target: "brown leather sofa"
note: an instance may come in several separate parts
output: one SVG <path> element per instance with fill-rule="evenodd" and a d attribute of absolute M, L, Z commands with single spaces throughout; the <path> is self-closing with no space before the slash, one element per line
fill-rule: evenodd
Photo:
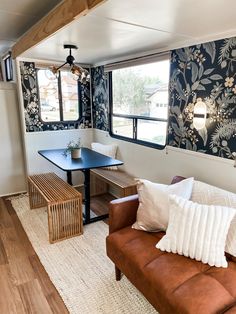
<path fill-rule="evenodd" d="M 107 255 L 115 263 L 116 280 L 120 280 L 122 272 L 143 294 L 159 313 L 168 314 L 177 313 L 200 314 L 223 313 L 231 314 L 236 313 L 236 264 L 230 256 L 228 256 L 228 268 L 216 268 L 189 258 L 175 254 L 160 251 L 155 246 L 164 234 L 163 232 L 153 233 L 140 231 L 130 228 L 136 219 L 136 214 L 139 204 L 137 195 L 135 195 L 112 201 L 110 205 L 109 228 L 109 235 L 106 240 Z M 174 177 L 172 184 L 184 178 L 179 177 Z"/>

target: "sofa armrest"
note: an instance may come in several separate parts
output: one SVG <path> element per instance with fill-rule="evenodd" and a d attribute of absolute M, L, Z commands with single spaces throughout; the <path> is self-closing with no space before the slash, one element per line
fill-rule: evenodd
<path fill-rule="evenodd" d="M 136 215 L 139 203 L 138 196 L 139 195 L 133 195 L 126 197 L 117 199 L 110 202 L 109 207 L 109 234 L 110 234 L 125 227 L 132 225 L 136 220 Z"/>

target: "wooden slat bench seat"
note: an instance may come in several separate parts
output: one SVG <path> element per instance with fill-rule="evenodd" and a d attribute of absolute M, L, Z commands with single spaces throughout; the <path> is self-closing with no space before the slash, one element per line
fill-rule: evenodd
<path fill-rule="evenodd" d="M 108 170 L 101 168 L 102 169 L 98 168 L 99 169 L 95 169 L 91 170 L 92 182 L 91 186 L 92 190 L 91 194 L 94 195 L 103 194 L 108 192 L 109 186 L 113 186 L 119 190 L 119 196 L 122 197 L 134 194 L 138 193 L 137 192 L 136 183 L 133 177 L 125 172 L 121 170 Z"/>
<path fill-rule="evenodd" d="M 83 234 L 82 209 L 82 196 L 78 191 L 60 178 L 54 173 L 47 173 L 34 175 L 28 177 L 28 186 L 30 206 L 31 209 L 47 206 L 48 218 L 49 240 L 52 243 L 78 235 Z"/>

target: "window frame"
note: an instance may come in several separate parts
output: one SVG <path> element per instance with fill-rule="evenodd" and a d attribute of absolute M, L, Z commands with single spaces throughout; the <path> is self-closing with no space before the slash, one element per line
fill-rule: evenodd
<path fill-rule="evenodd" d="M 137 144 L 161 150 L 165 149 L 167 142 L 168 120 L 169 122 L 169 102 L 167 105 L 167 119 L 158 118 L 141 116 L 136 115 L 118 114 L 113 113 L 113 99 L 112 78 L 112 71 L 108 71 L 108 83 L 109 105 L 109 134 L 111 137 L 126 141 Z M 165 145 L 161 145 L 156 143 L 145 141 L 137 139 L 138 130 L 137 126 L 138 122 L 138 120 L 149 121 L 166 122 L 166 130 Z M 132 119 L 133 121 L 133 138 L 127 137 L 113 133 L 112 117 L 118 117 Z M 169 87 L 169 83 L 168 81 L 168 85 Z"/>
<path fill-rule="evenodd" d="M 47 121 L 43 120 L 41 116 L 41 108 L 40 93 L 38 81 L 38 71 L 41 70 L 47 70 L 46 68 L 42 67 L 38 67 L 34 70 L 36 70 L 37 88 L 38 97 L 39 109 L 39 117 L 40 121 L 44 124 L 50 125 L 51 124 L 57 124 L 59 123 L 65 125 L 72 123 L 78 123 L 83 119 L 82 112 L 83 112 L 82 107 L 82 99 L 81 84 L 78 80 L 77 82 L 78 94 L 78 112 L 79 116 L 77 120 L 63 120 Z M 61 83 L 61 71 L 68 71 L 64 69 L 58 71 L 59 75 L 57 79 L 59 102 L 59 115 L 60 119 L 63 118 L 62 92 Z"/>

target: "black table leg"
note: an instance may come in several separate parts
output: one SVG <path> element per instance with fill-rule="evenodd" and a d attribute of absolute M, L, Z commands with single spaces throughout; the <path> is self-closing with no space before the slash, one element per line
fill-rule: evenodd
<path fill-rule="evenodd" d="M 83 169 L 84 177 L 84 189 L 85 195 L 84 202 L 85 206 L 84 225 L 87 224 L 95 222 L 108 218 L 108 214 L 102 215 L 95 217 L 91 218 L 90 215 L 90 169 L 85 169 L 84 171 Z"/>
<path fill-rule="evenodd" d="M 85 196 L 84 200 L 85 206 L 85 224 L 91 223 L 90 222 L 90 169 L 85 169 L 84 171 L 83 169 L 84 177 L 84 186 Z"/>
<path fill-rule="evenodd" d="M 72 172 L 71 171 L 67 171 L 67 183 L 71 185 L 73 185 L 72 182 Z"/>

